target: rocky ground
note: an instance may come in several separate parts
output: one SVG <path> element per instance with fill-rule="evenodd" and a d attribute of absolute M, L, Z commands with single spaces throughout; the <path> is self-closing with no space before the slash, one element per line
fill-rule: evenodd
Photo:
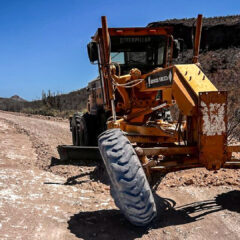
<path fill-rule="evenodd" d="M 153 186 L 154 194 L 158 209 L 157 219 L 147 228 L 137 228 L 128 223 L 114 204 L 109 191 L 108 179 L 103 170 L 102 166 L 94 162 L 73 163 L 66 165 L 58 159 L 56 148 L 57 144 L 70 144 L 71 138 L 67 120 L 42 117 L 35 117 L 14 113 L 0 112 L 0 239 L 100 239 L 219 239 L 240 239 L 240 170 L 223 170 L 216 172 L 209 172 L 203 169 L 186 170 L 175 173 L 170 173 L 165 176 L 159 176 L 160 181 Z"/>

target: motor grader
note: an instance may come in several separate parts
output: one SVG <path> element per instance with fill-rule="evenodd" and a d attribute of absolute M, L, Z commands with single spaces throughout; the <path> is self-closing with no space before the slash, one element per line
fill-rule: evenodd
<path fill-rule="evenodd" d="M 131 223 L 138 226 L 149 224 L 156 215 L 156 208 L 149 182 L 155 172 L 168 172 L 192 168 L 203 167 L 210 170 L 240 166 L 240 162 L 232 157 L 232 152 L 240 152 L 240 146 L 227 146 L 227 92 L 218 90 L 203 72 L 198 61 L 202 23 L 202 15 L 198 15 L 196 23 L 192 64 L 173 65 L 172 61 L 177 58 L 181 49 L 181 40 L 173 38 L 174 30 L 171 26 L 135 28 L 108 28 L 105 16 L 101 18 L 102 24 L 88 45 L 88 53 L 90 61 L 98 65 L 99 71 L 99 77 L 88 84 L 89 96 L 87 106 L 87 112 L 83 114 L 77 113 L 70 118 L 70 128 L 72 132 L 73 144 L 77 148 L 90 154 L 99 150 L 109 176 L 111 184 L 111 192 L 116 204 Z M 171 118 L 172 109 L 179 114 L 175 120 Z"/>

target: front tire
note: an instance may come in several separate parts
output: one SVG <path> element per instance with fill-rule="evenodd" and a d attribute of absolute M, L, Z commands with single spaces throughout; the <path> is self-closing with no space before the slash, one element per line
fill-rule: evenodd
<path fill-rule="evenodd" d="M 120 129 L 111 129 L 102 133 L 99 137 L 98 141 L 99 149 L 111 182 L 111 193 L 117 207 L 119 207 L 122 212 L 125 216 L 133 225 L 140 226 L 144 226 L 150 223 L 156 216 L 156 208 L 153 196 L 148 182 L 140 162 L 129 140 Z"/>

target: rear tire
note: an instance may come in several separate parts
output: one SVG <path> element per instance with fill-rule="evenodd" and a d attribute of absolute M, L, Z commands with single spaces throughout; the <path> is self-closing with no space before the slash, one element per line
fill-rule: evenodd
<path fill-rule="evenodd" d="M 83 114 L 77 113 L 72 117 L 71 124 L 73 145 L 78 146 L 96 146 L 96 140 L 97 140 L 95 123 L 94 120 L 94 116 L 91 115 L 87 113 Z"/>
<path fill-rule="evenodd" d="M 130 142 L 120 129 L 111 129 L 102 133 L 99 137 L 98 141 L 99 149 L 111 182 L 111 194 L 114 199 L 116 206 L 119 207 L 122 212 L 125 216 L 133 225 L 140 226 L 144 226 L 150 223 L 156 216 L 156 208 L 153 196 L 148 182 L 140 162 Z"/>
<path fill-rule="evenodd" d="M 76 127 L 74 126 L 71 127 L 72 137 L 72 142 L 75 147 L 76 145 Z"/>
<path fill-rule="evenodd" d="M 76 116 L 75 121 L 76 119 L 76 145 L 79 146 L 88 146 L 89 141 L 89 137 L 87 125 L 86 120 L 85 114 L 81 116 Z"/>

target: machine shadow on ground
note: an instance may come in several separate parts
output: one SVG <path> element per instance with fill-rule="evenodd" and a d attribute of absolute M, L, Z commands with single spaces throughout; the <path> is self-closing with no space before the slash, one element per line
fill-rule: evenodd
<path fill-rule="evenodd" d="M 105 168 L 102 162 L 98 161 L 91 161 L 77 160 L 79 161 L 74 160 L 70 160 L 64 161 L 54 157 L 51 158 L 51 163 L 49 167 L 50 168 L 54 166 L 63 165 L 83 166 L 88 166 L 95 167 L 94 170 L 93 170 L 89 172 L 84 172 L 82 173 L 68 178 L 64 184 L 65 185 L 78 185 L 83 183 L 87 181 L 85 180 L 80 179 L 86 176 L 89 176 L 90 181 L 94 181 L 98 182 L 100 181 L 101 183 L 109 185 L 109 181 L 108 176 L 105 170 Z"/>
<path fill-rule="evenodd" d="M 146 227 L 136 227 L 130 224 L 124 217 L 119 210 L 104 210 L 89 212 L 81 212 L 72 216 L 68 222 L 68 228 L 75 236 L 86 240 L 95 239 L 121 239 L 130 240 L 141 237 L 149 232 L 149 230 L 163 228 L 168 226 L 181 225 L 191 223 L 200 220 L 205 216 L 212 213 L 224 210 L 227 210 L 240 213 L 240 191 L 232 191 L 218 195 L 214 199 L 196 202 L 189 204 L 177 207 L 175 201 L 171 199 L 162 198 L 156 194 L 154 194 L 155 199 L 158 210 L 158 216 L 150 226 Z"/>
<path fill-rule="evenodd" d="M 54 157 L 51 158 L 51 163 L 49 166 L 49 168 L 60 165 L 64 165 L 83 166 L 89 166 L 94 167 L 96 168 L 92 171 L 88 172 L 84 172 L 82 173 L 68 178 L 64 184 L 67 185 L 79 185 L 85 182 L 86 182 L 86 180 L 82 180 L 80 179 L 88 175 L 90 180 L 93 181 L 100 182 L 107 185 L 110 185 L 109 178 L 106 170 L 102 161 L 91 161 L 77 160 L 79 161 L 74 160 L 70 160 L 64 161 Z M 151 185 L 154 192 L 155 191 L 156 191 L 159 185 L 166 174 L 163 174 L 155 173 L 152 177 Z M 45 184 L 49 184 L 51 183 L 47 183 Z"/>
<path fill-rule="evenodd" d="M 63 160 L 59 158 L 53 157 L 51 157 L 51 162 L 49 167 L 51 167 L 59 165 L 66 165 L 83 166 L 95 166 L 100 163 L 98 162 L 100 161 L 96 161 L 92 160 L 91 161 L 87 160 L 76 160 L 78 161 L 69 159 L 67 160 Z"/>

